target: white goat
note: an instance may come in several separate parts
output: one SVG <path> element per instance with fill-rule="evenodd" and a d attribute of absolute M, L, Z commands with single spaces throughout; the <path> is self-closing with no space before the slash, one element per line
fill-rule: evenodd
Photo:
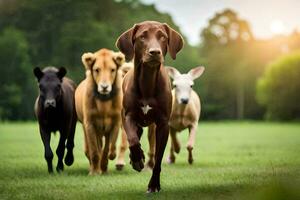
<path fill-rule="evenodd" d="M 173 100 L 172 105 L 172 111 L 169 125 L 170 125 L 171 146 L 170 153 L 168 160 L 169 163 L 175 163 L 175 156 L 174 152 L 179 153 L 180 149 L 180 144 L 175 134 L 187 128 L 189 129 L 189 137 L 187 145 L 188 155 L 188 161 L 191 165 L 193 163 L 193 159 L 192 152 L 194 146 L 196 133 L 198 122 L 200 116 L 201 108 L 200 99 L 196 92 L 192 89 L 195 79 L 201 76 L 205 69 L 206 68 L 202 67 L 197 67 L 191 70 L 186 74 L 180 74 L 179 71 L 172 67 L 166 67 L 169 75 L 173 80 L 173 84 L 174 88 L 172 91 Z"/>

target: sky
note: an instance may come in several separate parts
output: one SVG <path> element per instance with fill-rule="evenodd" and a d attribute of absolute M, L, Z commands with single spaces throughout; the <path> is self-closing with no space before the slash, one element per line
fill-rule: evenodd
<path fill-rule="evenodd" d="M 193 45 L 199 44 L 201 30 L 207 26 L 209 19 L 213 17 L 216 12 L 219 12 L 227 8 L 231 8 L 237 12 L 239 17 L 248 21 L 255 37 L 262 39 L 270 38 L 275 35 L 282 34 L 288 34 L 292 32 L 296 29 L 300 31 L 300 0 L 141 0 L 146 4 L 154 4 L 159 11 L 169 13 L 175 22 L 180 28 L 183 34 L 188 38 L 188 42 Z"/>

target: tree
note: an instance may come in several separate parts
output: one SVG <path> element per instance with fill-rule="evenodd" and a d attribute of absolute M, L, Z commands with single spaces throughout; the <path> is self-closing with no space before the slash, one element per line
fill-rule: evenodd
<path fill-rule="evenodd" d="M 1 62 L 0 73 L 1 77 L 0 82 L 0 119 L 8 119 L 12 120 L 21 119 L 25 119 L 31 116 L 32 117 L 33 110 L 34 92 L 32 79 L 31 77 L 32 67 L 29 61 L 28 52 L 28 44 L 23 34 L 18 30 L 14 28 L 6 28 L 0 35 L 0 64 Z"/>
<path fill-rule="evenodd" d="M 227 9 L 217 14 L 209 21 L 209 25 L 201 32 L 202 43 L 200 54 L 206 58 L 206 63 L 207 67 L 206 74 L 203 78 L 206 86 L 205 90 L 206 102 L 208 102 L 207 110 L 213 118 L 218 118 L 222 117 L 243 119 L 245 116 L 245 84 L 247 81 L 246 73 L 249 67 L 247 56 L 248 47 L 253 40 L 252 33 L 248 24 L 245 20 L 240 19 L 234 11 Z M 253 95 L 253 102 L 254 100 L 254 93 Z"/>
<path fill-rule="evenodd" d="M 300 75 L 300 53 L 297 52 L 280 58 L 271 64 L 267 66 L 266 70 L 263 76 L 257 83 L 257 98 L 258 102 L 266 108 L 266 112 L 265 117 L 272 120 L 285 120 L 300 119 L 300 83 L 299 79 Z"/>

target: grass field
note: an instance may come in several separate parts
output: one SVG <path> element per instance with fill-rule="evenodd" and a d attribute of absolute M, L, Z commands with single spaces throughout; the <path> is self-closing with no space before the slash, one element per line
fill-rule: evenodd
<path fill-rule="evenodd" d="M 48 175 L 45 161 L 43 157 L 43 148 L 38 131 L 37 123 L 0 123 L 0 199 L 117 199 L 300 199 L 299 193 L 300 183 L 300 124 L 291 124 L 248 122 L 206 122 L 199 125 L 197 140 L 194 150 L 194 157 L 195 161 L 193 165 L 187 164 L 187 154 L 184 143 L 187 139 L 187 132 L 181 132 L 180 137 L 183 147 L 174 165 L 166 164 L 165 159 L 169 151 L 169 147 L 165 153 L 161 179 L 162 189 L 160 193 L 150 195 L 145 193 L 151 173 L 148 169 L 137 174 L 128 163 L 123 172 L 116 171 L 114 167 L 114 161 L 109 163 L 109 174 L 92 177 L 88 175 L 88 162 L 82 150 L 82 129 L 79 123 L 77 127 L 75 142 L 75 163 L 70 167 L 65 167 L 65 171 L 61 174 Z M 59 138 L 58 134 L 52 137 L 52 149 L 54 153 Z M 143 149 L 147 152 L 148 146 L 145 133 L 142 139 Z M 56 166 L 56 155 L 53 164 Z"/>

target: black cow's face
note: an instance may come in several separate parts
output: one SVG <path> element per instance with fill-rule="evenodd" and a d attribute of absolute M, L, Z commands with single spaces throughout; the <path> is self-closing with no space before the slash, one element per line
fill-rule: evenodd
<path fill-rule="evenodd" d="M 39 84 L 40 98 L 43 102 L 44 108 L 55 108 L 56 106 L 57 101 L 61 98 L 62 92 L 61 86 L 62 82 L 62 78 L 65 76 L 66 72 L 65 68 L 61 68 L 58 70 L 55 68 L 47 68 L 41 72 L 40 68 L 36 67 L 34 70 L 34 73 L 37 79 Z"/>

